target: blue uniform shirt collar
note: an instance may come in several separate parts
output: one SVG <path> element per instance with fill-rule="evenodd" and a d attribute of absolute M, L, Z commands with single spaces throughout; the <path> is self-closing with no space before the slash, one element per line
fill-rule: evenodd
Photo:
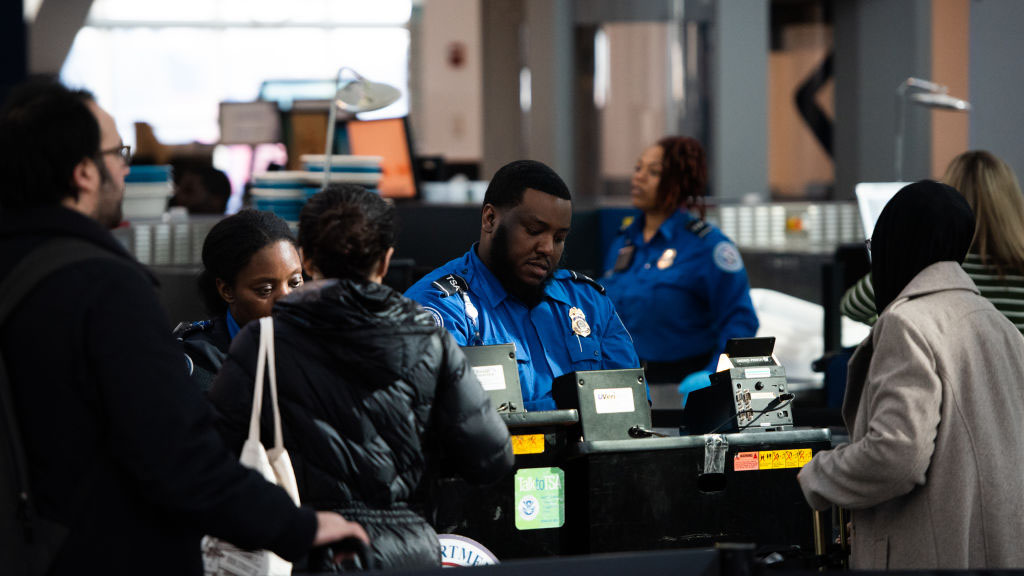
<path fill-rule="evenodd" d="M 228 330 L 229 334 L 229 338 L 233 340 L 233 339 L 240 330 L 240 327 L 237 322 L 232 315 L 229 308 L 226 311 L 226 323 Z"/>
<path fill-rule="evenodd" d="M 674 214 L 667 219 L 662 224 L 651 240 L 652 242 L 660 235 L 664 237 L 667 241 L 672 241 L 680 229 L 685 227 L 693 217 L 684 210 L 677 210 Z M 634 244 L 639 245 L 644 244 L 643 237 L 643 228 L 645 221 L 645 215 L 641 212 L 625 230 L 626 235 Z"/>
<path fill-rule="evenodd" d="M 470 287 L 470 291 L 480 297 L 488 307 L 495 307 L 510 296 L 500 281 L 479 257 L 478 253 L 479 243 L 474 243 L 468 254 L 468 263 L 469 273 L 466 279 Z M 563 287 L 553 279 L 549 280 L 545 288 L 545 295 L 559 302 L 568 303 L 568 295 Z M 568 273 L 560 269 L 555 272 L 555 278 L 567 277 Z"/>

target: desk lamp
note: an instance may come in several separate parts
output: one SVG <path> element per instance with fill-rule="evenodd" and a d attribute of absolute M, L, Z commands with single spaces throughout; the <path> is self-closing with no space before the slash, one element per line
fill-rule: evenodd
<path fill-rule="evenodd" d="M 396 88 L 387 84 L 370 81 L 349 67 L 343 67 L 338 70 L 336 81 L 336 92 L 329 109 L 325 155 L 323 188 L 327 187 L 330 181 L 336 119 L 338 107 L 351 114 L 376 110 L 383 108 L 397 101 L 402 93 Z M 353 78 L 343 80 L 342 76 L 347 71 Z"/>

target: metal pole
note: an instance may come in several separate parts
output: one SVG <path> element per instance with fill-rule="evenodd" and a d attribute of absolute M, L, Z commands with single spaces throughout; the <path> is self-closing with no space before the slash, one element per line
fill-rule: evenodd
<path fill-rule="evenodd" d="M 849 516 L 846 509 L 841 507 L 837 507 L 837 513 L 839 525 L 839 529 L 840 547 L 843 553 L 843 566 L 847 568 L 850 549 L 850 544 L 849 540 L 850 536 L 847 529 L 847 524 L 849 521 Z"/>
<path fill-rule="evenodd" d="M 325 152 L 324 173 L 322 189 L 326 189 L 329 183 L 331 172 L 331 160 L 333 152 L 334 135 L 336 120 L 336 97 L 331 99 L 327 130 L 327 140 L 325 148 Z"/>
<path fill-rule="evenodd" d="M 826 543 L 827 545 L 826 535 L 824 535 L 821 511 L 817 510 L 813 510 L 813 520 L 814 542 L 815 555 L 820 558 L 824 558 L 826 551 Z M 824 564 L 818 569 L 823 571 L 825 567 Z"/>
<path fill-rule="evenodd" d="M 898 86 L 896 94 L 896 121 L 895 144 L 894 158 L 895 168 L 895 182 L 903 182 L 903 158 L 905 122 L 905 100 L 907 85 L 907 81 L 905 81 Z"/>

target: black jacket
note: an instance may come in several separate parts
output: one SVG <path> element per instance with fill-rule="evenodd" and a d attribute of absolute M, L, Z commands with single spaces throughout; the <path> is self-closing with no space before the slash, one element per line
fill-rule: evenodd
<path fill-rule="evenodd" d="M 185 375 L 180 347 L 171 336 L 167 318 L 158 302 L 152 277 L 111 235 L 92 220 L 66 208 L 54 207 L 0 217 L 0 276 L 5 277 L 18 260 L 45 239 L 64 236 L 86 239 L 119 257 L 72 264 L 42 281 L 0 328 L 0 344 L 7 366 L 40 516 L 68 525 L 70 533 L 54 567 L 53 574 L 202 574 L 199 540 L 205 532 L 243 545 L 268 547 L 291 559 L 302 555 L 310 544 L 317 524 L 312 510 L 296 510 L 284 492 L 263 482 L 257 474 L 243 468 L 225 447 L 213 426 L 212 411 Z"/>
<path fill-rule="evenodd" d="M 227 355 L 231 340 L 225 317 L 220 317 L 196 322 L 182 322 L 175 329 L 173 334 L 182 344 L 186 362 L 186 370 L 199 390 L 204 393 L 209 390 Z"/>
<path fill-rule="evenodd" d="M 334 510 L 362 523 L 371 537 L 375 560 L 381 568 L 440 565 L 437 536 L 423 518 L 443 451 L 466 480 L 479 483 L 495 481 L 510 471 L 513 461 L 508 432 L 454 341 L 418 304 L 379 284 L 329 280 L 310 283 L 274 305 L 277 374 L 285 444 L 294 465 L 302 502 L 315 508 Z M 259 323 L 251 323 L 235 336 L 228 356 L 209 394 L 222 419 L 221 429 L 230 447 L 240 450 L 247 433 L 259 340 Z M 262 437 L 268 445 L 272 440 L 271 410 L 264 410 Z M 268 391 L 263 406 L 269 406 Z"/>

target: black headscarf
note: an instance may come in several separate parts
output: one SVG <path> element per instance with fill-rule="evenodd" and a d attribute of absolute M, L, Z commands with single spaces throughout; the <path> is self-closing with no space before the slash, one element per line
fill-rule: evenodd
<path fill-rule="evenodd" d="M 929 180 L 922 180 L 904 187 L 888 202 L 877 221 L 871 238 L 872 280 L 877 311 L 881 314 L 918 273 L 936 262 L 951 261 L 962 263 L 972 242 L 975 226 L 974 214 L 964 197 L 950 186 Z"/>

